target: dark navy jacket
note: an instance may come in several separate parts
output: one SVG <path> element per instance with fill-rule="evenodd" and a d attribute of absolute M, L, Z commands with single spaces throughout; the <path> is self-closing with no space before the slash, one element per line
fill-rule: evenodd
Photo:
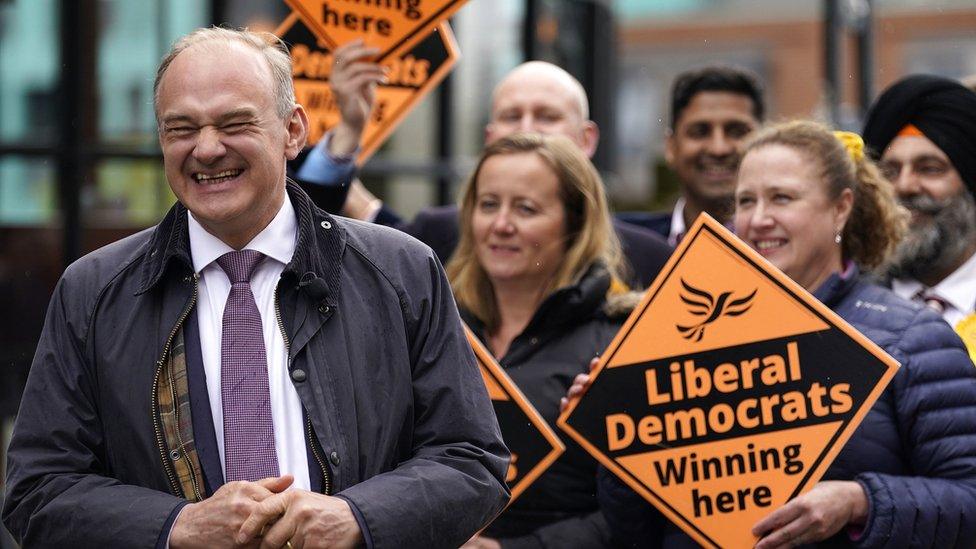
<path fill-rule="evenodd" d="M 658 234 L 667 239 L 670 235 L 673 211 L 660 212 L 628 211 L 626 212 L 619 212 L 615 215 L 617 219 L 626 223 L 638 226 Z"/>
<path fill-rule="evenodd" d="M 823 547 L 944 548 L 976 548 L 976 371 L 959 337 L 935 312 L 901 299 L 890 291 L 861 279 L 856 272 L 845 278 L 834 274 L 816 293 L 816 297 L 901 363 L 901 368 L 826 473 L 824 480 L 855 480 L 863 486 L 869 498 L 869 519 L 859 538 L 854 540 L 844 531 L 817 546 Z M 606 518 L 622 547 L 696 547 L 695 543 L 606 470 L 601 470 L 599 482 L 600 500 Z"/>
<path fill-rule="evenodd" d="M 300 170 L 311 150 L 310 148 L 306 148 L 293 160 L 287 163 L 288 177 L 299 184 L 304 191 L 310 196 L 315 205 L 331 214 L 341 214 L 353 178 L 354 172 L 350 170 L 338 179 L 314 179 L 309 177 L 303 172 L 304 177 L 299 175 Z"/>

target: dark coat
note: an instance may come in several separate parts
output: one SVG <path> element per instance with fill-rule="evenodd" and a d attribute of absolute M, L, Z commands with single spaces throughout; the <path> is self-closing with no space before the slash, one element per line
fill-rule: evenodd
<path fill-rule="evenodd" d="M 316 206 L 331 214 L 341 214 L 342 208 L 346 200 L 350 186 L 353 180 L 354 173 L 351 172 L 349 177 L 333 181 L 315 181 L 305 180 L 296 174 L 312 149 L 304 148 L 297 157 L 287 163 L 287 175 L 294 181 L 308 194 Z"/>
<path fill-rule="evenodd" d="M 673 212 L 655 212 L 630 211 L 626 212 L 619 212 L 615 215 L 620 221 L 644 228 L 661 236 L 666 239 L 670 236 Z"/>
<path fill-rule="evenodd" d="M 416 216 L 413 221 L 405 222 L 389 209 L 383 208 L 375 221 L 381 224 L 395 227 L 415 237 L 430 246 L 445 264 L 457 245 L 459 238 L 458 208 L 454 206 L 443 206 L 423 209 Z M 649 286 L 668 260 L 673 250 L 662 237 L 645 229 L 625 223 L 615 219 L 613 223 L 623 251 L 632 271 L 634 285 L 641 288 Z"/>
<path fill-rule="evenodd" d="M 486 391 L 458 319 L 452 293 L 439 263 L 429 248 L 394 230 L 332 217 L 314 207 L 301 189 L 289 184 L 289 193 L 298 218 L 299 234 L 294 256 L 279 282 L 281 322 L 290 342 L 288 366 L 318 446 L 324 451 L 333 493 L 346 498 L 361 513 L 375 547 L 456 547 L 490 519 L 508 500 L 504 479 L 508 460 Z M 53 294 L 10 445 L 4 522 L 25 547 L 152 547 L 171 513 L 184 502 L 169 473 L 173 466 L 156 430 L 157 410 L 154 375 L 177 328 L 192 308 L 195 287 L 184 208 L 176 204 L 161 224 L 91 253 L 68 267 Z"/>
<path fill-rule="evenodd" d="M 823 480 L 856 480 L 867 493 L 870 508 L 868 521 L 856 544 L 844 530 L 818 547 L 951 548 L 970 549 L 976 545 L 976 370 L 959 338 L 935 312 L 901 299 L 888 290 L 867 282 L 856 273 L 844 279 L 834 274 L 816 293 L 817 298 L 901 363 L 901 368 L 827 471 Z M 696 547 L 693 542 L 639 496 L 605 470 L 600 469 L 600 498 L 607 519 L 623 547 Z"/>
<path fill-rule="evenodd" d="M 545 420 L 553 427 L 559 414 L 559 403 L 576 375 L 585 371 L 590 360 L 603 352 L 623 322 L 626 310 L 608 316 L 606 296 L 611 281 L 607 271 L 601 267 L 593 267 L 577 284 L 556 291 L 542 303 L 524 331 L 516 337 L 499 363 Z M 499 538 L 504 548 L 597 548 L 609 545 L 609 530 L 599 509 L 596 494 L 596 461 L 569 437 L 560 437 L 567 450 L 488 527 L 485 536 Z M 483 341 L 485 335 L 482 324 L 470 314 L 461 314 Z"/>

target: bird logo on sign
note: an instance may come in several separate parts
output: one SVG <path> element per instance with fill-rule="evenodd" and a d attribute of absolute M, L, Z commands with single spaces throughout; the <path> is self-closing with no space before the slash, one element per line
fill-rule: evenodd
<path fill-rule="evenodd" d="M 758 289 L 755 289 L 745 297 L 733 299 L 733 292 L 729 291 L 723 292 L 716 298 L 708 292 L 688 284 L 685 280 L 681 278 L 681 284 L 685 291 L 680 294 L 680 299 L 689 307 L 688 312 L 698 317 L 705 317 L 701 322 L 688 326 L 676 325 L 677 329 L 685 339 L 697 342 L 703 338 L 707 326 L 724 316 L 733 317 L 741 315 L 750 309 Z"/>

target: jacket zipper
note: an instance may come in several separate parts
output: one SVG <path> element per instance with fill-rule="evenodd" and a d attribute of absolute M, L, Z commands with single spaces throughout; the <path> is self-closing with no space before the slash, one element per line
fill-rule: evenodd
<path fill-rule="evenodd" d="M 309 442 L 311 446 L 312 452 L 321 469 L 323 474 L 324 492 L 325 495 L 332 495 L 332 488 L 331 475 L 323 459 L 318 452 L 315 436 L 310 417 L 306 419 Z"/>
<path fill-rule="evenodd" d="M 178 495 L 183 493 L 176 478 L 176 474 L 170 463 L 166 448 L 159 415 L 158 402 L 159 380 L 164 365 L 167 359 L 173 339 L 195 305 L 197 299 L 199 274 L 193 273 L 193 279 L 194 283 L 193 290 L 190 300 L 182 312 L 166 341 L 161 356 L 156 362 L 157 366 L 152 389 L 152 411 L 156 440 L 162 463 L 174 495 Z M 192 479 L 196 498 L 200 499 L 196 480 Z"/>
<path fill-rule="evenodd" d="M 309 443 L 313 454 L 321 470 L 323 477 L 324 491 L 325 495 L 331 495 L 332 491 L 332 481 L 330 472 L 318 450 L 310 416 L 306 417 L 307 434 Z M 286 370 L 290 373 L 291 369 L 290 340 L 283 325 L 280 307 L 279 294 L 277 285 L 274 294 L 274 301 L 276 320 L 283 339 L 286 351 Z"/>

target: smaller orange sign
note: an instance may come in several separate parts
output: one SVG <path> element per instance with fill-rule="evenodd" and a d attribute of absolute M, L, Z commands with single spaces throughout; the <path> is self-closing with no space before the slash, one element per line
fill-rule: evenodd
<path fill-rule="evenodd" d="M 527 399 L 469 328 L 465 326 L 465 333 L 476 357 L 497 417 L 504 441 L 511 453 L 511 461 L 506 478 L 511 494 L 509 505 L 522 493 L 565 451 L 565 447 L 554 431 Z"/>
<path fill-rule="evenodd" d="M 366 44 L 380 49 L 379 60 L 399 50 L 407 50 L 415 45 L 440 24 L 456 12 L 468 0 L 285 0 L 318 38 L 322 40 L 329 50 L 358 38 L 363 38 Z"/>
<path fill-rule="evenodd" d="M 641 302 L 604 353 L 587 390 L 558 420 L 558 425 L 616 475 L 705 547 L 753 547 L 757 541 L 750 528 L 766 515 L 812 487 L 819 480 L 895 374 L 899 363 L 711 218 L 704 214 L 695 222 Z"/>
<path fill-rule="evenodd" d="M 374 108 L 364 130 L 357 164 L 362 165 L 381 145 L 423 98 L 440 84 L 457 62 L 460 56 L 453 33 L 448 23 L 444 23 L 407 53 L 387 58 L 382 64 L 388 69 L 388 83 L 377 87 Z M 296 14 L 292 13 L 274 32 L 290 45 L 296 101 L 306 109 L 310 122 L 308 144 L 313 145 L 341 120 L 340 113 L 329 86 L 329 77 L 334 63 L 330 49 L 320 44 L 310 30 Z"/>

